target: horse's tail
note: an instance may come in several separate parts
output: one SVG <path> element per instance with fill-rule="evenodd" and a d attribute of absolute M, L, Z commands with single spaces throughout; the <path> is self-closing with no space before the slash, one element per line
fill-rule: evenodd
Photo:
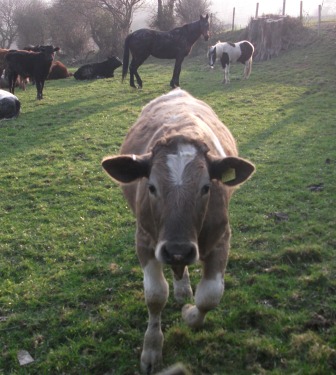
<path fill-rule="evenodd" d="M 246 61 L 245 66 L 244 75 L 246 79 L 249 78 L 250 75 L 252 70 L 252 66 L 254 51 L 254 47 L 252 43 L 246 41 L 245 43 L 247 44 L 248 50 L 249 55 L 250 53 L 250 58 Z"/>
<path fill-rule="evenodd" d="M 129 41 L 131 34 L 126 37 L 124 45 L 123 65 L 122 74 L 122 80 L 123 82 L 127 74 L 129 63 Z"/>

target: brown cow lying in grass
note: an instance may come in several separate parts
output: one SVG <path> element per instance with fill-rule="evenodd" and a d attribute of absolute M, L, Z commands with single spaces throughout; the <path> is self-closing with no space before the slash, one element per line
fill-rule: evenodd
<path fill-rule="evenodd" d="M 139 118 L 130 130 L 121 148 L 121 155 L 106 157 L 102 163 L 103 167 L 112 178 L 122 183 L 123 192 L 137 219 L 136 240 L 136 248 L 138 257 L 144 272 L 144 291 L 149 314 L 148 328 L 145 334 L 141 360 L 141 369 L 147 373 L 154 373 L 162 358 L 163 334 L 161 330 L 161 313 L 167 301 L 168 295 L 168 285 L 163 273 L 163 264 L 169 265 L 172 269 L 174 278 L 174 295 L 176 300 L 181 303 L 192 297 L 188 271 L 188 265 L 200 260 L 203 266 L 202 278 L 196 289 L 194 305 L 184 305 L 182 312 L 183 318 L 190 327 L 201 327 L 207 312 L 218 306 L 224 291 L 224 275 L 228 257 L 231 231 L 229 226 L 228 207 L 231 196 L 237 186 L 247 180 L 256 169 L 251 163 L 239 157 L 235 141 L 230 132 L 207 104 L 194 98 L 182 90 L 176 89 L 154 100 L 145 106 Z"/>
<path fill-rule="evenodd" d="M 47 75 L 47 80 L 52 80 L 68 78 L 74 74 L 70 73 L 65 65 L 59 61 L 54 61 L 51 66 L 49 72 L 48 77 Z"/>

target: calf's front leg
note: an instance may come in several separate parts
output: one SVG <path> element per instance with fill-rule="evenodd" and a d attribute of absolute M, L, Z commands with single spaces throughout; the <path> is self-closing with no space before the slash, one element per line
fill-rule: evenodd
<path fill-rule="evenodd" d="M 187 299 L 189 299 L 193 297 L 193 293 L 191 288 L 190 283 L 188 268 L 189 267 L 185 266 L 182 277 L 179 277 L 174 271 L 173 275 L 174 295 L 176 301 L 181 304 L 185 303 Z"/>
<path fill-rule="evenodd" d="M 224 293 L 224 276 L 227 260 L 229 244 L 228 237 L 229 239 L 229 233 L 225 237 L 208 256 L 204 261 L 202 278 L 196 289 L 195 298 L 195 305 L 186 304 L 182 310 L 182 315 L 185 321 L 190 327 L 195 328 L 202 326 L 207 312 L 217 307 Z"/>
<path fill-rule="evenodd" d="M 161 313 L 167 301 L 169 290 L 168 284 L 164 277 L 161 263 L 159 263 L 154 257 L 150 259 L 143 265 L 144 279 L 144 286 L 145 298 L 148 309 L 149 319 L 147 329 L 144 338 L 143 348 L 141 356 L 141 370 L 147 374 L 151 374 L 155 371 L 162 361 L 163 334 L 161 328 Z"/>

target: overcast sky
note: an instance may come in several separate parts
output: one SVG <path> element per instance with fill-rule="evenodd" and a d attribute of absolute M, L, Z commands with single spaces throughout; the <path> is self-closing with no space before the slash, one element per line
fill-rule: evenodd
<path fill-rule="evenodd" d="M 213 13 L 215 13 L 220 20 L 231 25 L 233 9 L 235 6 L 235 22 L 236 26 L 245 27 L 248 23 L 250 18 L 255 16 L 257 1 L 259 4 L 259 16 L 263 14 L 282 14 L 283 0 L 211 0 L 212 5 L 211 9 Z M 336 14 L 336 0 L 303 0 L 303 17 L 307 16 L 312 17 L 317 16 L 318 9 L 318 5 L 324 3 L 323 10 L 333 8 L 334 12 L 333 14 Z M 300 12 L 300 0 L 286 0 L 286 14 L 295 17 L 299 16 Z M 147 27 L 146 21 L 148 17 L 148 13 L 142 13 L 137 13 L 134 18 L 133 29 L 134 30 L 140 27 Z M 152 0 L 152 3 L 154 10 L 157 5 L 157 0 Z"/>
<path fill-rule="evenodd" d="M 224 19 L 224 21 L 230 23 L 232 19 L 233 8 L 235 7 L 235 13 L 236 23 L 247 24 L 250 17 L 255 15 L 256 9 L 256 4 L 259 3 L 259 15 L 272 13 L 273 14 L 282 14 L 283 0 L 212 0 L 212 9 L 219 19 Z M 311 16 L 317 15 L 318 7 L 323 1 L 321 0 L 303 0 L 303 15 L 308 14 Z M 299 16 L 300 12 L 300 0 L 286 0 L 286 14 L 292 16 Z M 324 1 L 326 3 L 336 2 L 336 0 L 324 0 Z"/>

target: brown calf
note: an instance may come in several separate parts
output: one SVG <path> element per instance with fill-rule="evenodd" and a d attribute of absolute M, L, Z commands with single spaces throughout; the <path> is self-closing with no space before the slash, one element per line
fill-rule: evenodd
<path fill-rule="evenodd" d="M 201 326 L 208 311 L 215 308 L 219 303 L 224 291 L 224 274 L 228 257 L 230 238 L 228 211 L 229 200 L 235 188 L 249 178 L 255 169 L 251 163 L 239 157 L 235 141 L 230 132 L 209 106 L 193 97 L 183 90 L 175 89 L 169 93 L 157 98 L 145 106 L 139 118 L 130 130 L 121 148 L 121 155 L 105 158 L 102 163 L 103 167 L 110 176 L 123 184 L 122 188 L 125 196 L 137 219 L 136 238 L 136 248 L 138 257 L 144 272 L 144 291 L 149 314 L 148 328 L 145 334 L 141 360 L 141 369 L 147 373 L 153 373 L 162 359 L 163 334 L 161 330 L 161 313 L 167 301 L 168 295 L 168 285 L 163 273 L 163 264 L 169 265 L 172 269 L 174 280 L 174 295 L 176 300 L 182 303 L 193 295 L 189 280 L 188 265 L 200 260 L 203 266 L 202 278 L 196 289 L 194 305 L 185 305 L 182 310 L 182 315 L 187 324 L 192 327 Z"/>

